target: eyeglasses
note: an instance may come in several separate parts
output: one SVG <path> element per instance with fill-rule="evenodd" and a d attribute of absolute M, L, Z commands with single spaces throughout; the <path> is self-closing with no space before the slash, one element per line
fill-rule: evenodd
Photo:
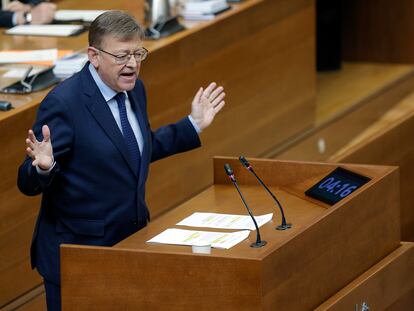
<path fill-rule="evenodd" d="M 125 64 L 129 62 L 132 56 L 134 56 L 135 60 L 138 62 L 145 60 L 148 54 L 148 50 L 147 49 L 143 47 L 132 53 L 127 53 L 115 55 L 111 53 L 96 47 L 94 48 L 98 50 L 114 57 L 117 64 Z"/>

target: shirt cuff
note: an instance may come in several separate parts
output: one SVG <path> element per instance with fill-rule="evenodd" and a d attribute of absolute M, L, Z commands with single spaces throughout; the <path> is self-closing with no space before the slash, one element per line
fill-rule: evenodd
<path fill-rule="evenodd" d="M 12 22 L 13 26 L 17 25 L 17 13 L 15 12 L 12 16 Z"/>
<path fill-rule="evenodd" d="M 190 114 L 188 117 L 190 121 L 197 133 L 198 134 L 200 134 L 202 130 L 200 129 Z"/>
<path fill-rule="evenodd" d="M 44 170 L 42 169 L 38 166 L 36 166 L 36 170 L 39 175 L 45 175 L 43 176 L 49 175 L 49 174 L 55 166 L 56 162 L 57 161 L 54 161 L 52 166 L 47 170 Z"/>

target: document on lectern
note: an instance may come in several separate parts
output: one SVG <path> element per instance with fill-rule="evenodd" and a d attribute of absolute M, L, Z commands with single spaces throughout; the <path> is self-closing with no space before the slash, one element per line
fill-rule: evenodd
<path fill-rule="evenodd" d="M 255 230 L 255 226 L 251 217 L 246 215 L 219 214 L 217 213 L 207 213 L 195 212 L 195 213 L 176 224 L 178 225 L 185 226 L 198 227 L 213 228 L 220 229 L 251 230 Z M 260 227 L 270 221 L 273 217 L 273 213 L 258 216 L 254 216 L 259 228 Z"/>
<path fill-rule="evenodd" d="M 147 243 L 156 243 L 163 244 L 184 245 L 188 246 L 197 245 L 211 245 L 212 248 L 229 249 L 247 238 L 250 232 L 251 231 L 246 230 L 234 232 L 218 232 L 196 231 L 191 230 L 175 229 L 171 228 L 164 231 L 158 235 L 147 241 Z"/>

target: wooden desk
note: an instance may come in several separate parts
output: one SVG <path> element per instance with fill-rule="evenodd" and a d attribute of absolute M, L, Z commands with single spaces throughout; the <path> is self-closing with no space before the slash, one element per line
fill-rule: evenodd
<path fill-rule="evenodd" d="M 162 40 L 144 42 L 151 53 L 143 65 L 141 76 L 146 85 L 149 104 L 149 114 L 153 128 L 177 119 L 189 113 L 191 100 L 199 86 L 214 80 L 226 87 L 227 105 L 216 120 L 214 126 L 202 133 L 203 148 L 187 154 L 177 156 L 155 163 L 152 167 L 147 187 L 147 198 L 153 218 L 205 188 L 213 182 L 209 164 L 212 154 L 238 155 L 242 153 L 252 156 L 257 156 L 313 125 L 315 106 L 314 100 L 316 91 L 314 0 L 249 0 L 235 6 L 213 21 L 191 24 L 191 28 Z M 46 91 L 25 96 L 8 96 L 0 95 L 0 99 L 12 100 L 17 109 L 0 114 L 0 143 L 6 152 L 0 153 L 2 166 L 0 188 L 0 246 L 0 285 L 0 306 L 40 283 L 39 277 L 30 270 L 28 260 L 31 235 L 39 204 L 39 197 L 29 198 L 20 194 L 16 187 L 17 168 L 24 158 L 24 140 L 27 130 L 33 123 L 37 107 Z M 87 35 L 83 34 L 77 37 L 68 38 L 13 37 L 0 36 L 0 49 L 36 49 L 40 48 L 81 49 L 87 46 Z M 112 2 L 94 1 L 86 2 L 68 1 L 57 2 L 60 8 L 88 8 L 101 9 L 114 8 Z M 119 1 L 119 8 L 124 8 L 133 14 L 141 16 L 135 1 Z"/>
<path fill-rule="evenodd" d="M 372 178 L 370 182 L 339 202 L 331 206 L 305 196 L 304 192 L 317 181 L 335 168 L 337 164 L 280 161 L 261 159 L 250 159 L 257 173 L 277 195 L 285 210 L 287 219 L 294 224 L 291 229 L 284 231 L 274 230 L 280 222 L 280 214 L 271 198 L 250 173 L 235 158 L 219 157 L 214 160 L 214 185 L 173 210 L 161 216 L 147 227 L 111 248 L 70 245 L 61 246 L 62 310 L 177 310 L 181 311 L 194 310 L 210 311 L 214 310 L 239 311 L 312 310 L 399 246 L 398 168 L 392 167 L 361 165 L 343 165 L 348 169 Z M 211 254 L 191 254 L 191 247 L 145 243 L 151 238 L 169 228 L 177 227 L 176 223 L 195 212 L 210 212 L 236 214 L 246 214 L 245 210 L 236 191 L 223 170 L 224 163 L 230 163 L 246 198 L 256 215 L 274 212 L 273 220 L 261 227 L 261 237 L 268 242 L 263 248 L 251 248 L 249 244 L 255 241 L 255 232 L 251 232 L 249 238 L 229 249 L 212 249 Z M 188 229 L 207 231 L 224 231 L 219 229 L 197 228 Z"/>

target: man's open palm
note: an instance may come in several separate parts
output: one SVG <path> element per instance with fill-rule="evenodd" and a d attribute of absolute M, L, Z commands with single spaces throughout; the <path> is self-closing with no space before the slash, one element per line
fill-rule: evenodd
<path fill-rule="evenodd" d="M 27 144 L 26 152 L 28 156 L 32 158 L 33 162 L 32 163 L 33 166 L 39 166 L 39 168 L 43 170 L 47 170 L 51 168 L 54 162 L 53 155 L 53 150 L 50 138 L 50 131 L 47 125 L 44 125 L 42 128 L 43 141 L 38 141 L 31 129 L 28 132 L 28 136 L 26 139 L 26 146 Z"/>
<path fill-rule="evenodd" d="M 193 119 L 201 131 L 210 125 L 214 119 L 217 113 L 223 108 L 225 104 L 224 99 L 225 95 L 224 90 L 221 86 L 217 87 L 216 83 L 213 82 L 204 90 L 200 88 L 194 98 L 192 104 L 192 110 L 191 115 Z"/>

